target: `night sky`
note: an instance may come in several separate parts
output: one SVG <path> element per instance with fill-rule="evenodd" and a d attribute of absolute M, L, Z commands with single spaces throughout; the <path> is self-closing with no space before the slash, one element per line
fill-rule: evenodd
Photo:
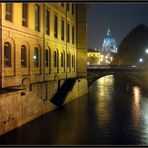
<path fill-rule="evenodd" d="M 87 17 L 88 15 L 88 48 L 95 48 L 99 49 L 101 48 L 103 39 L 107 31 L 109 25 L 111 32 L 117 43 L 117 47 L 119 45 L 122 40 L 128 33 L 132 29 L 139 24 L 146 24 L 144 25 L 148 26 L 148 3 L 142 4 L 126 3 L 117 3 L 119 4 L 112 3 L 108 4 L 106 3 L 104 4 L 98 3 L 90 4 L 89 2 L 88 12 Z"/>

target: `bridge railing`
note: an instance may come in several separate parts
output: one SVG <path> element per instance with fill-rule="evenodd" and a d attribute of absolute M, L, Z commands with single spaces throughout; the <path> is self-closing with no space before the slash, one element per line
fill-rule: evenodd
<path fill-rule="evenodd" d="M 140 71 L 144 71 L 148 70 L 148 67 L 139 65 L 102 65 L 100 66 L 89 66 L 87 67 L 87 71 L 93 71 L 97 70 L 98 72 L 98 70 L 103 71 L 117 71 L 115 70 L 120 71 L 118 70 L 125 71 L 137 71 L 135 70 Z"/>

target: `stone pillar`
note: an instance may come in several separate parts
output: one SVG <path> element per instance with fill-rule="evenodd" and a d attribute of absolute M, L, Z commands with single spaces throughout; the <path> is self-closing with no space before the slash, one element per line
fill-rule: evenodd
<path fill-rule="evenodd" d="M 77 77 L 86 77 L 87 75 L 87 60 L 86 62 L 87 58 L 87 22 L 86 17 L 87 5 L 83 3 L 81 3 L 76 5 L 76 46 L 77 52 L 76 50 L 77 54 Z"/>

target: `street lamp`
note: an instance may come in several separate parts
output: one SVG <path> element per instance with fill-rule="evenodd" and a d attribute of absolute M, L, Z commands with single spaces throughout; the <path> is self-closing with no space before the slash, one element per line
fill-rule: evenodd
<path fill-rule="evenodd" d="M 144 60 L 142 59 L 144 58 L 140 58 L 139 61 L 141 63 L 143 63 Z"/>
<path fill-rule="evenodd" d="M 146 48 L 145 53 L 148 54 L 148 49 L 147 50 Z"/>

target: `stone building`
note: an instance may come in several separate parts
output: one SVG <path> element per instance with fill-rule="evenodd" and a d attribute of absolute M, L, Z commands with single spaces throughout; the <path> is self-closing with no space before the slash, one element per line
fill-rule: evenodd
<path fill-rule="evenodd" d="M 108 28 L 107 33 L 104 38 L 103 40 L 101 52 L 102 56 L 101 57 L 101 64 L 103 65 L 107 65 L 111 63 L 114 57 L 117 53 L 117 49 L 118 51 L 116 41 L 112 35 L 111 32 L 110 28 L 109 30 Z"/>
<path fill-rule="evenodd" d="M 87 66 L 99 66 L 100 64 L 100 60 L 101 54 L 98 50 L 92 49 L 88 49 L 87 52 Z"/>
<path fill-rule="evenodd" d="M 70 92 L 68 92 L 63 104 L 79 97 L 87 93 L 87 80 L 86 78 L 87 74 L 86 67 L 87 43 L 86 12 L 87 8 L 86 4 L 64 3 L 0 3 L 0 31 L 1 37 L 0 43 L 2 48 L 0 54 L 0 83 L 1 93 L 5 88 L 8 91 L 4 94 L 0 94 L 5 98 L 6 102 L 0 102 L 0 106 L 7 105 L 8 115 L 3 111 L 7 108 L 0 109 L 0 116 L 4 116 L 0 125 L 0 134 L 4 133 L 29 121 L 56 107 L 52 103 L 56 104 L 53 98 L 60 90 L 65 81 L 73 78 L 73 85 Z M 5 128 L 5 121 L 9 117 L 8 124 Z M 63 98 L 59 93 L 59 99 Z M 24 102 L 26 106 L 24 114 Z M 11 94 L 9 90 L 13 90 L 13 93 Z M 12 115 L 10 111 L 15 110 Z M 14 98 L 8 95 L 14 95 Z M 81 90 L 77 89 L 81 87 Z M 9 105 L 7 100 L 7 99 L 9 100 Z M 27 107 L 28 113 L 26 110 Z"/>
<path fill-rule="evenodd" d="M 102 45 L 102 53 L 107 55 L 108 54 L 113 54 L 117 53 L 117 49 L 116 42 L 111 33 L 111 30 L 109 29 L 108 28 L 106 36 L 104 38 Z"/>

